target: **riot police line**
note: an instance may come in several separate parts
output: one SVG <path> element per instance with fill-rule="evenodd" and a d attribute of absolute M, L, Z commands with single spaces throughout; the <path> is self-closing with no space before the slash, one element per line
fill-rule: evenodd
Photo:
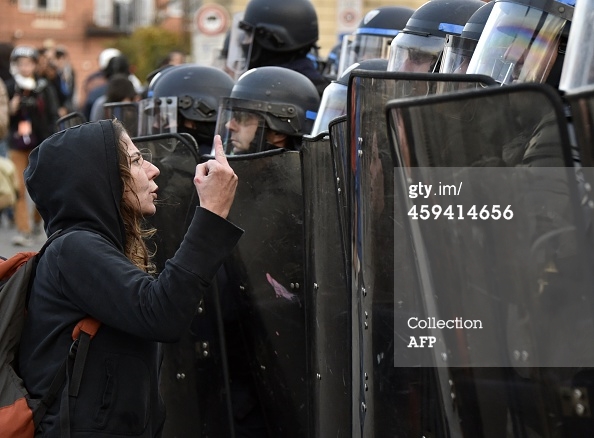
<path fill-rule="evenodd" d="M 593 428 L 589 396 L 593 389 L 594 350 L 588 335 L 594 327 L 592 286 L 591 173 L 594 95 L 589 77 L 576 80 L 577 75 L 591 70 L 587 57 L 567 50 L 573 68 L 562 96 L 551 84 L 513 82 L 509 64 L 494 78 L 471 64 L 473 74 L 460 74 L 354 69 L 347 74 L 345 115 L 328 120 L 328 129 L 304 138 L 296 149 L 257 147 L 244 153 L 230 152 L 229 161 L 241 181 L 229 219 L 247 232 L 218 277 L 212 294 L 206 296 L 184 341 L 164 347 L 162 388 L 168 414 L 163 436 L 242 436 L 246 434 L 275 437 L 378 436 L 567 437 L 592 436 Z M 150 221 L 159 231 L 157 265 L 175 253 L 197 201 L 191 187 L 182 185 L 198 163 L 209 158 L 189 133 L 164 133 L 179 105 L 164 94 L 143 109 L 125 108 L 132 120 L 150 112 L 152 119 L 143 126 L 159 127 L 159 134 L 137 136 L 134 143 L 150 149 L 161 172 L 159 183 L 165 204 Z M 413 219 L 409 212 L 422 204 L 439 207 L 512 205 L 515 217 L 502 221 L 462 218 Z M 430 325 L 421 335 L 436 339 L 431 347 L 411 349 L 412 320 L 481 320 L 482 330 L 446 330 Z M 232 94 L 220 102 L 218 133 L 238 111 L 250 112 L 249 97 Z M 410 185 L 462 184 L 460 195 L 409 197 Z M 394 45 L 413 45 L 414 34 L 403 32 Z M 256 135 L 264 145 L 265 117 L 256 122 Z"/>
<path fill-rule="evenodd" d="M 575 181 L 567 123 L 561 98 L 546 85 L 521 84 L 498 87 L 487 77 L 354 70 L 350 75 L 347 114 L 332 121 L 328 133 L 305 138 L 299 152 L 281 149 L 228 156 L 241 182 L 230 218 L 247 232 L 225 272 L 218 293 L 205 298 L 186 340 L 166 347 L 161 388 L 169 411 L 164 436 L 226 436 L 232 433 L 225 418 L 238 415 L 234 396 L 247 394 L 256 403 L 268 436 L 327 436 L 345 432 L 351 436 L 414 436 L 418 434 L 488 436 L 487 425 L 494 436 L 511 436 L 530 430 L 543 436 L 555 430 L 562 436 L 584 436 L 592 429 L 587 414 L 582 415 L 591 380 L 592 349 L 580 334 L 592 327 L 590 263 L 591 239 Z M 166 203 L 152 220 L 164 238 L 157 243 L 157 259 L 167 260 L 182 238 L 188 213 L 197 204 L 190 187 L 177 186 L 205 156 L 201 156 L 191 137 L 180 133 L 134 138 L 150 149 L 162 174 L 159 183 Z M 465 205 L 507 203 L 514 205 L 515 221 L 411 221 L 407 213 L 415 201 L 408 196 L 408 185 L 459 182 L 473 191 L 455 201 Z M 410 318 L 481 319 L 484 331 L 424 332 L 436 338 L 434 347 L 409 350 L 411 332 L 402 328 Z M 540 142 L 532 135 L 547 120 L 547 142 Z M 579 99 L 584 110 L 589 101 L 584 93 Z"/>

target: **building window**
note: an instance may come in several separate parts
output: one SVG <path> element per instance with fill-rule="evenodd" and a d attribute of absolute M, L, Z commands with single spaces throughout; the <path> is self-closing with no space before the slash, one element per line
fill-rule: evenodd
<path fill-rule="evenodd" d="M 146 26 L 151 24 L 154 16 L 154 6 L 152 0 L 114 0 L 110 1 L 104 0 L 95 0 L 94 15 L 94 21 L 97 26 L 107 28 L 116 29 L 122 31 L 130 31 L 139 26 Z"/>
<path fill-rule="evenodd" d="M 171 17 L 178 18 L 182 17 L 188 13 L 192 13 L 196 11 L 201 6 L 203 2 L 200 0 L 170 0 L 167 4 L 167 16 Z M 285 0 L 278 0 L 281 1 L 287 1 Z"/>
<path fill-rule="evenodd" d="M 19 0 L 19 10 L 23 12 L 41 12 L 62 13 L 64 10 L 64 0 Z"/>
<path fill-rule="evenodd" d="M 184 12 L 183 6 L 184 6 L 181 0 L 172 0 L 167 3 L 167 15 L 171 17 L 182 17 Z"/>

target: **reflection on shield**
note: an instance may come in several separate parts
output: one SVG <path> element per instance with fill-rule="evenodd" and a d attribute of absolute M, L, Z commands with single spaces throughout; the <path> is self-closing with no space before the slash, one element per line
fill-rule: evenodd
<path fill-rule="evenodd" d="M 482 87 L 494 83 L 490 78 L 482 76 L 386 72 L 354 70 L 350 76 L 348 88 L 346 157 L 345 176 L 347 212 L 346 231 L 346 245 L 352 301 L 353 365 L 353 406 L 358 408 L 353 414 L 354 428 L 360 428 L 364 436 L 412 436 L 431 435 L 440 428 L 447 405 L 440 406 L 440 393 L 449 393 L 447 388 L 436 386 L 437 374 L 433 369 L 419 367 L 425 353 L 420 349 L 396 349 L 395 341 L 400 342 L 402 334 L 393 329 L 423 307 L 412 245 L 406 224 L 406 213 L 396 198 L 393 159 L 388 140 L 386 119 L 379 115 L 384 113 L 387 100 Z M 394 357 L 402 354 L 413 364 L 408 367 L 395 367 Z M 430 406 L 433 414 L 428 416 L 422 415 Z M 394 415 L 394 412 L 407 412 L 407 415 Z"/>
<path fill-rule="evenodd" d="M 444 397 L 444 405 L 453 405 L 456 417 L 447 422 L 459 421 L 464 436 L 508 436 L 509 430 L 530 430 L 537 436 L 547 436 L 553 423 L 560 436 L 589 436 L 594 430 L 590 415 L 579 420 L 570 413 L 576 407 L 569 394 L 579 393 L 582 401 L 593 389 L 594 345 L 576 334 L 594 329 L 594 310 L 592 294 L 592 247 L 586 236 L 562 104 L 556 92 L 545 86 L 529 84 L 464 91 L 446 95 L 389 102 L 387 108 L 394 156 L 401 165 L 396 174 L 397 200 L 407 219 L 407 233 L 411 236 L 420 283 L 418 312 L 396 326 L 396 351 L 406 352 L 413 337 L 431 336 L 435 343 L 422 365 L 437 367 L 441 388 L 448 388 L 456 398 Z M 402 354 L 394 354 L 395 365 L 407 367 L 414 363 Z M 472 117 L 463 114 L 472 107 Z"/>
<path fill-rule="evenodd" d="M 239 180 L 237 191 L 228 219 L 245 231 L 228 265 L 238 279 L 239 286 L 235 300 L 237 331 L 247 346 L 246 355 L 241 366 L 245 370 L 250 370 L 271 436 L 304 437 L 307 429 L 307 388 L 309 381 L 307 372 L 305 309 L 305 283 L 303 263 L 303 206 L 300 157 L 298 152 L 279 149 L 265 152 L 227 157 Z"/>
<path fill-rule="evenodd" d="M 134 102 L 111 102 L 103 104 L 105 118 L 110 119 L 118 119 L 126 129 L 131 138 L 138 135 L 138 105 Z"/>
<path fill-rule="evenodd" d="M 305 290 L 306 298 L 307 344 L 309 369 L 308 373 L 310 410 L 308 431 L 310 436 L 320 437 L 351 436 L 351 349 L 351 298 L 347 284 L 342 234 L 340 225 L 335 175 L 333 169 L 331 144 L 327 133 L 316 137 L 304 137 L 301 151 L 303 163 L 303 189 L 305 209 L 304 224 L 305 238 L 305 267 L 306 277 Z"/>
<path fill-rule="evenodd" d="M 348 152 L 347 135 L 347 124 L 346 115 L 335 119 L 329 123 L 329 129 L 332 157 L 332 166 L 336 179 L 336 188 L 338 197 L 339 221 L 340 228 L 342 235 L 342 240 L 344 243 L 348 242 L 347 233 L 347 192 L 346 188 L 347 180 L 347 156 Z"/>

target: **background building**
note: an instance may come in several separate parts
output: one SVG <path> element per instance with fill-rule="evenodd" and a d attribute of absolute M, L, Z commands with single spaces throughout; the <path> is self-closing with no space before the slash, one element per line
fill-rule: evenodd
<path fill-rule="evenodd" d="M 154 26 L 177 33 L 189 45 L 189 61 L 209 64 L 222 45 L 226 31 L 230 25 L 234 14 L 245 9 L 248 0 L 90 0 L 0 0 L 0 42 L 8 42 L 14 45 L 25 44 L 40 47 L 47 45 L 64 45 L 69 53 L 71 63 L 76 74 L 78 88 L 87 75 L 98 69 L 98 55 L 104 48 L 112 46 L 117 39 L 128 36 L 139 27 Z M 339 39 L 340 35 L 352 31 L 367 11 L 380 6 L 399 5 L 415 8 L 423 4 L 424 0 L 402 0 L 397 3 L 383 0 L 312 0 L 318 14 L 320 34 L 319 44 L 321 56 L 325 57 Z"/>

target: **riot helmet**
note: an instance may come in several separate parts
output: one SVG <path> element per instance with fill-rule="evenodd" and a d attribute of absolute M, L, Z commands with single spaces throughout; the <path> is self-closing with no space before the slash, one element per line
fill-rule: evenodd
<path fill-rule="evenodd" d="M 460 35 L 467 21 L 484 3 L 480 0 L 433 0 L 424 4 L 413 13 L 403 30 L 392 40 L 388 67 L 388 71 L 425 73 L 438 71 L 445 40 L 447 34 Z"/>
<path fill-rule="evenodd" d="M 440 64 L 440 73 L 455 73 L 462 74 L 466 73 L 467 68 L 486 23 L 494 5 L 494 1 L 490 1 L 482 6 L 473 14 L 465 25 L 460 35 L 449 34 L 446 36 L 443 53 L 442 60 Z"/>
<path fill-rule="evenodd" d="M 249 69 L 256 67 L 270 65 L 279 65 L 289 61 L 298 54 L 305 56 L 319 38 L 317 14 L 311 1 L 305 0 L 280 1 L 276 0 L 250 0 L 242 17 L 234 18 L 234 24 L 231 31 L 228 64 L 233 71 L 240 74 Z"/>
<path fill-rule="evenodd" d="M 594 18 L 594 0 L 580 0 L 575 6 L 574 18 L 571 23 L 571 32 L 568 33 L 568 38 L 566 52 L 563 63 L 559 89 L 565 92 L 573 92 L 577 89 L 594 84 L 594 41 L 591 36 L 591 24 Z"/>
<path fill-rule="evenodd" d="M 189 133 L 194 137 L 199 145 L 205 145 L 203 153 L 209 153 L 216 124 L 218 107 L 220 98 L 229 96 L 233 85 L 233 80 L 223 71 L 214 67 L 191 64 L 183 64 L 165 69 L 156 75 L 149 85 L 149 97 L 141 101 L 139 105 L 139 111 L 142 121 L 140 135 L 145 135 L 169 132 Z"/>
<path fill-rule="evenodd" d="M 345 114 L 347 109 L 347 98 L 348 84 L 351 73 L 355 69 L 379 71 L 386 71 L 388 62 L 388 59 L 369 59 L 363 61 L 354 63 L 345 70 L 338 80 L 332 82 L 324 91 L 312 130 L 311 135 L 315 137 L 321 133 L 328 131 L 329 124 L 332 120 Z"/>
<path fill-rule="evenodd" d="M 496 0 L 494 5 L 470 62 L 467 73 L 489 75 L 502 85 L 518 82 L 546 82 L 557 87 L 570 23 L 572 19 L 575 0 Z"/>
<path fill-rule="evenodd" d="M 153 89 L 158 79 L 163 71 L 174 66 L 167 64 L 168 65 L 161 66 L 154 70 L 148 73 L 146 77 L 146 82 L 148 82 L 148 86 L 145 89 L 145 97 L 152 97 Z"/>
<path fill-rule="evenodd" d="M 399 6 L 387 6 L 374 9 L 368 12 L 361 21 L 355 31 L 350 35 L 345 36 L 342 43 L 341 54 L 338 73 L 339 76 L 352 64 L 368 59 L 372 59 L 381 58 L 388 59 L 391 41 L 406 25 L 408 21 L 414 12 L 411 8 Z"/>
<path fill-rule="evenodd" d="M 319 94 L 316 88 L 306 76 L 286 68 L 274 66 L 267 66 L 249 70 L 240 77 L 233 87 L 229 97 L 221 99 L 217 123 L 216 133 L 220 134 L 228 154 L 237 154 L 258 152 L 279 147 L 295 150 L 300 147 L 302 135 L 310 133 L 320 102 Z M 285 144 L 279 145 L 272 139 L 282 138 Z"/>

